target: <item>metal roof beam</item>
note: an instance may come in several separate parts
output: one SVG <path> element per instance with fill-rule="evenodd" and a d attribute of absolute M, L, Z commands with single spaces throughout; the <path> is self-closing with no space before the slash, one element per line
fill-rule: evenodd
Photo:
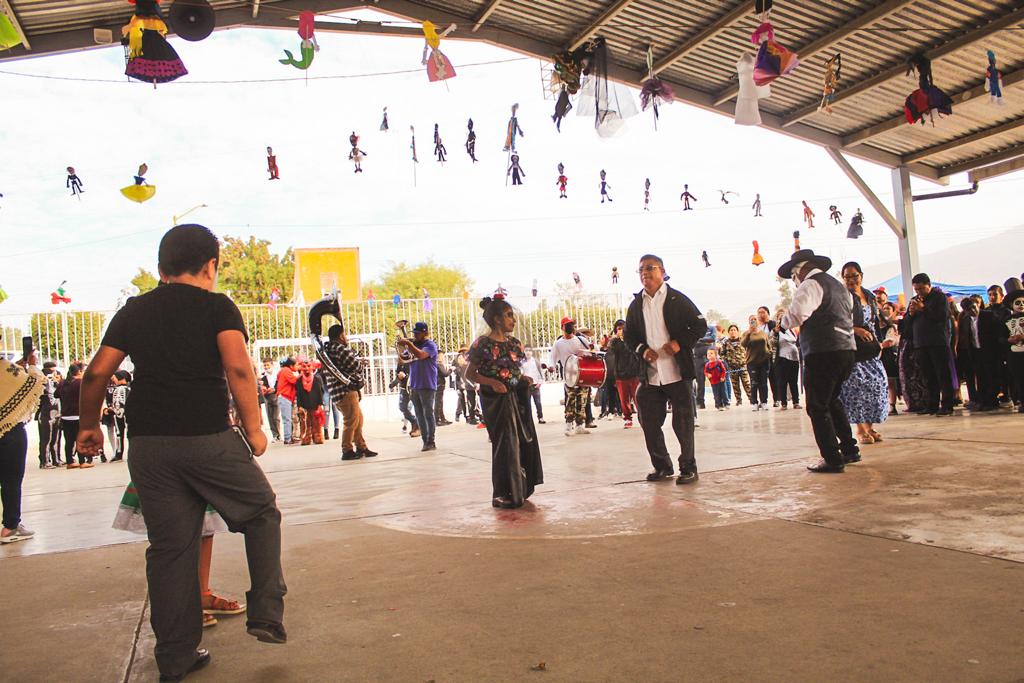
<path fill-rule="evenodd" d="M 745 0 L 737 6 L 702 30 L 691 39 L 675 48 L 666 56 L 656 61 L 653 70 L 656 75 L 673 65 L 708 42 L 721 31 L 742 18 L 752 13 L 752 4 Z"/>
<path fill-rule="evenodd" d="M 907 6 L 912 4 L 917 0 L 889 0 L 846 22 L 839 28 L 805 45 L 793 49 L 803 63 L 807 63 L 812 56 L 832 45 L 846 38 L 853 33 L 881 20 L 886 18 Z M 738 93 L 738 85 L 731 85 L 716 96 L 716 104 L 728 101 L 735 97 Z"/>
<path fill-rule="evenodd" d="M 576 50 L 599 31 L 601 27 L 613 20 L 626 9 L 636 0 L 617 0 L 604 12 L 600 15 L 596 21 L 572 38 L 569 47 L 570 51 Z"/>
<path fill-rule="evenodd" d="M 963 136 L 901 157 L 905 163 L 913 163 L 934 155 L 948 151 L 1014 130 L 1024 125 L 1024 115 L 999 125 L 981 130 L 971 134 Z"/>
<path fill-rule="evenodd" d="M 900 113 L 885 121 L 862 129 L 843 137 L 843 147 L 847 149 L 865 142 L 877 136 L 896 129 L 903 125 L 907 125 L 907 121 L 904 115 Z M 954 104 L 964 104 L 976 99 L 989 96 L 985 89 L 985 82 L 955 94 L 951 98 Z M 1024 68 L 1004 75 L 1003 84 L 1007 88 L 1024 80 Z"/>
<path fill-rule="evenodd" d="M 479 15 L 472 28 L 472 32 L 477 32 L 483 25 L 494 11 L 501 5 L 504 0 L 491 0 L 481 13 Z"/>
<path fill-rule="evenodd" d="M 857 188 L 873 208 L 882 218 L 899 239 L 905 237 L 902 224 L 897 220 L 855 169 L 836 147 L 825 147 L 827 152 L 848 178 Z"/>
<path fill-rule="evenodd" d="M 0 0 L 0 11 L 6 15 L 17 33 L 25 50 L 32 50 L 31 45 L 19 22 L 18 18 L 12 7 L 7 0 Z"/>
<path fill-rule="evenodd" d="M 1000 162 L 1024 156 L 1024 143 L 1018 143 L 1002 150 L 990 153 L 982 156 L 975 159 L 944 166 L 939 169 L 939 176 L 946 178 L 957 173 L 971 171 Z"/>
<path fill-rule="evenodd" d="M 924 54 L 931 60 L 938 59 L 986 38 L 996 32 L 1007 28 L 1024 20 L 1024 6 L 1019 3 L 1017 9 L 995 19 L 984 26 L 947 41 Z M 901 62 L 875 75 L 841 89 L 837 92 L 833 101 L 833 107 L 840 102 L 905 74 L 906 70 L 906 62 Z M 799 109 L 784 118 L 783 125 L 788 127 L 818 112 L 818 101 Z"/>
<path fill-rule="evenodd" d="M 1018 170 L 1024 169 L 1024 156 L 1020 157 L 992 165 L 976 169 L 969 172 L 969 179 L 971 183 L 976 183 L 999 176 L 1014 172 Z"/>

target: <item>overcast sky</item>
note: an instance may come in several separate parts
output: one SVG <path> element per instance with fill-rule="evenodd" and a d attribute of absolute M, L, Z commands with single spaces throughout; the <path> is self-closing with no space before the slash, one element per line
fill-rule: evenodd
<path fill-rule="evenodd" d="M 540 62 L 482 44 L 447 40 L 442 46 L 459 73 L 445 83 L 429 83 L 420 63 L 422 40 L 321 34 L 309 81 L 224 83 L 257 79 L 303 78 L 304 72 L 277 63 L 285 48 L 297 52 L 299 37 L 294 32 L 243 29 L 218 32 L 202 43 L 172 42 L 191 73 L 176 83 L 153 87 L 124 80 L 121 47 L 0 64 L 0 71 L 107 81 L 48 80 L 0 73 L 4 110 L 0 136 L 5 162 L 0 167 L 1 284 L 10 296 L 0 316 L 50 308 L 49 293 L 64 279 L 75 308 L 110 308 L 139 265 L 155 271 L 156 246 L 174 216 L 202 202 L 210 206 L 187 217 L 225 235 L 268 238 L 277 252 L 292 247 L 360 247 L 364 280 L 372 279 L 391 261 L 419 262 L 428 258 L 465 267 L 483 294 L 501 282 L 515 296 L 526 292 L 535 277 L 544 291 L 578 271 L 589 291 L 609 291 L 612 265 L 624 273 L 623 287 L 636 290 L 632 273 L 640 253 L 663 254 L 675 286 L 694 293 L 699 306 L 729 310 L 755 289 L 775 295 L 775 267 L 792 252 L 792 231 L 801 229 L 803 246 L 868 265 L 896 258 L 896 240 L 822 149 L 765 130 L 735 126 L 730 119 L 680 104 L 664 107 L 657 132 L 650 112 L 639 113 L 616 139 L 599 139 L 590 118 L 569 114 L 559 135 L 550 118 L 555 103 L 543 95 Z M 923 254 L 1016 227 L 1024 173 L 985 183 L 978 195 L 916 205 Z M 524 135 L 518 145 L 526 178 L 522 187 L 507 186 L 502 148 L 511 105 L 517 101 Z M 143 161 L 158 192 L 148 204 L 136 205 L 119 194 Z M 886 201 L 891 201 L 890 171 L 861 161 L 852 162 Z M 367 155 L 363 174 L 353 174 L 347 137 L 355 130 Z M 864 239 L 845 240 L 847 222 L 859 206 L 866 216 Z M 67 195 L 64 168 L 75 166 L 86 190 L 80 201 Z M 463 148 L 469 116 L 476 122 L 478 164 L 472 165 Z M 443 166 L 433 159 L 433 124 L 438 123 L 449 158 Z M 275 148 L 282 180 L 267 181 L 265 146 Z M 698 198 L 695 211 L 682 214 L 679 198 L 685 182 Z M 558 200 L 557 163 L 567 167 L 569 200 Z M 806 199 L 817 214 L 815 230 L 804 228 L 800 201 Z M 606 169 L 613 203 L 600 204 L 599 170 Z M 414 188 L 409 125 L 415 125 L 419 158 Z M 828 206 L 834 202 L 845 214 L 839 228 L 828 222 Z M 749 263 L 755 238 L 767 263 L 758 269 Z M 652 179 L 651 212 L 643 212 L 644 178 Z M 760 191 L 764 218 L 754 219 L 749 206 Z M 408 70 L 414 73 L 353 78 L 320 78 Z M 384 106 L 389 107 L 390 133 L 378 131 Z M 718 189 L 738 192 L 727 207 L 719 201 Z M 978 283 L 994 279 L 978 258 Z M 915 191 L 935 191 L 937 186 L 915 180 Z M 703 268 L 700 251 L 707 249 L 713 268 Z"/>

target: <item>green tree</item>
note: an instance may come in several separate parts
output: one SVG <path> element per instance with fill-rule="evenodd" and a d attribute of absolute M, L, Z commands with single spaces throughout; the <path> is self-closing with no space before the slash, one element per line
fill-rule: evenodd
<path fill-rule="evenodd" d="M 237 304 L 250 304 L 267 303 L 274 287 L 279 289 L 282 301 L 287 301 L 291 298 L 295 267 L 291 247 L 282 255 L 271 254 L 268 241 L 249 236 L 248 240 L 227 236 L 222 241 L 217 289 L 229 293 Z"/>
<path fill-rule="evenodd" d="M 468 291 L 474 283 L 461 266 L 446 266 L 438 264 L 431 259 L 424 263 L 413 266 L 409 266 L 403 262 L 396 263 L 392 262 L 376 281 L 368 283 L 364 288 L 364 297 L 372 287 L 375 297 L 379 300 L 389 300 L 397 290 L 403 299 L 421 299 L 425 287 L 433 298 L 462 297 L 464 291 Z"/>
<path fill-rule="evenodd" d="M 32 315 L 30 321 L 31 334 L 37 343 L 41 360 L 55 360 L 61 362 L 66 358 L 70 361 L 88 361 L 99 346 L 106 321 L 106 315 L 101 312 L 79 311 L 37 313 Z M 63 348 L 66 331 L 67 349 Z"/>
<path fill-rule="evenodd" d="M 721 325 L 722 327 L 727 329 L 729 325 L 733 324 L 730 318 L 726 315 L 715 309 L 708 309 L 705 313 L 705 318 L 708 324 L 712 326 L 717 325 Z"/>
<path fill-rule="evenodd" d="M 140 294 L 143 294 L 157 287 L 158 281 L 156 277 L 148 271 L 140 267 L 139 266 L 138 273 L 130 280 L 131 284 L 138 288 Z"/>

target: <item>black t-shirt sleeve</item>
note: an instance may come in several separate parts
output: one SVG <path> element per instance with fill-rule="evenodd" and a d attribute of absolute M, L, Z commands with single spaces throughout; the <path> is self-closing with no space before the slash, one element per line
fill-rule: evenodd
<path fill-rule="evenodd" d="M 215 335 L 228 330 L 235 330 L 240 331 L 248 343 L 248 337 L 243 318 L 238 308 L 227 296 L 217 294 L 215 300 L 213 320 L 214 330 Z"/>
<path fill-rule="evenodd" d="M 130 318 L 131 315 L 129 307 L 124 307 L 114 315 L 109 324 L 102 340 L 101 345 L 106 346 L 120 350 L 126 354 L 130 354 L 130 333 L 133 328 Z"/>

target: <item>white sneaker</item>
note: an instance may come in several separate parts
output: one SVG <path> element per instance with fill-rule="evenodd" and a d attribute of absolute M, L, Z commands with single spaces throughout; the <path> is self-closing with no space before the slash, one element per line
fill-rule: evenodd
<path fill-rule="evenodd" d="M 566 423 L 564 432 L 565 436 L 572 436 L 576 433 L 575 429 L 575 425 L 572 423 Z"/>
<path fill-rule="evenodd" d="M 575 433 L 578 435 L 589 435 L 590 432 L 586 429 L 585 425 L 581 424 L 575 425 Z"/>
<path fill-rule="evenodd" d="M 760 404 L 754 404 L 751 410 L 754 412 L 761 410 L 761 408 Z"/>
<path fill-rule="evenodd" d="M 762 403 L 761 406 L 761 410 L 767 411 L 769 409 L 767 403 Z"/>
<path fill-rule="evenodd" d="M 11 543 L 30 539 L 34 536 L 34 532 L 19 524 L 18 528 L 10 531 L 9 535 L 0 537 L 0 543 Z"/>

